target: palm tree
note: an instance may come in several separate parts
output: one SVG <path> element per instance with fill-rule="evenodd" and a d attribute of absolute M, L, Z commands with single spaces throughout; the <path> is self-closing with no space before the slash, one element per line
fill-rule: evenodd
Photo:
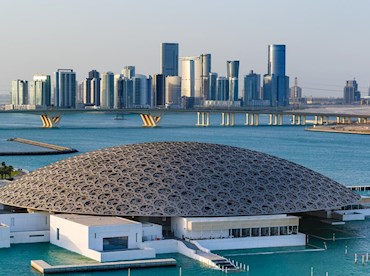
<path fill-rule="evenodd" d="M 1 164 L 1 165 L 0 169 L 1 179 L 3 179 L 5 174 L 6 174 L 7 170 L 7 167 L 5 162 L 3 161 Z"/>
<path fill-rule="evenodd" d="M 11 177 L 11 175 L 14 170 L 13 166 L 9 165 L 11 166 L 7 166 L 6 169 L 6 175 L 7 173 L 10 179 Z"/>

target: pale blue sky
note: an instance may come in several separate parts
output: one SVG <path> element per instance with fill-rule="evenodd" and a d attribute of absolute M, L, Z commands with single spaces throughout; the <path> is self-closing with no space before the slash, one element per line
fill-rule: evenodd
<path fill-rule="evenodd" d="M 370 0 L 347 1 L 343 0 L 203 0 L 129 0 L 63 0 L 0 0 L 0 93 L 7 93 L 12 79 L 31 79 L 34 73 L 52 74 L 57 68 L 74 68 L 80 81 L 85 78 L 89 70 L 110 71 L 118 73 L 124 65 L 135 65 L 137 73 L 152 74 L 159 72 L 159 48 L 161 42 L 178 42 L 180 46 L 180 56 L 212 53 L 212 70 L 224 76 L 226 69 L 225 60 L 236 59 L 241 60 L 240 75 L 244 75 L 252 69 L 263 76 L 267 71 L 267 44 L 287 44 L 287 73 L 291 78 L 291 85 L 297 75 L 306 95 L 342 96 L 342 90 L 346 80 L 356 77 L 362 92 L 367 92 L 367 87 L 370 82 Z M 309 87 L 326 89 L 329 91 L 308 89 Z"/>

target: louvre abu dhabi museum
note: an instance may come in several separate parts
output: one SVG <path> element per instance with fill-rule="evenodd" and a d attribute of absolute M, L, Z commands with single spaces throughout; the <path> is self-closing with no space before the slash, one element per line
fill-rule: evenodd
<path fill-rule="evenodd" d="M 109 261 L 154 258 L 160 253 L 178 252 L 201 261 L 202 253 L 214 250 L 304 245 L 306 241 L 305 234 L 299 232 L 299 214 L 336 210 L 359 202 L 359 196 L 340 184 L 322 175 L 300 165 L 262 153 L 240 148 L 215 144 L 188 142 L 154 142 L 113 147 L 86 153 L 62 160 L 32 172 L 0 188 L 0 201 L 3 211 L 0 215 L 0 247 L 9 247 L 12 243 L 33 242 L 48 242 L 102 262 Z"/>

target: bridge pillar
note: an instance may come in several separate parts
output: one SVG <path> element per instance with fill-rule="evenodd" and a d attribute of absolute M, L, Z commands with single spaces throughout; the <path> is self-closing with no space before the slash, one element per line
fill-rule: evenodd
<path fill-rule="evenodd" d="M 256 118 L 255 125 L 258 126 L 259 124 L 259 114 L 255 114 L 255 120 Z"/>
<path fill-rule="evenodd" d="M 249 113 L 246 113 L 246 117 L 245 122 L 246 120 L 245 125 L 248 126 L 249 124 Z"/>
<path fill-rule="evenodd" d="M 291 124 L 294 125 L 296 124 L 296 115 L 293 114 L 291 117 Z"/>
<path fill-rule="evenodd" d="M 279 114 L 278 116 L 279 118 L 279 125 L 283 125 L 283 114 Z"/>
<path fill-rule="evenodd" d="M 336 119 L 336 123 L 339 124 L 340 122 L 340 117 L 337 116 Z"/>
<path fill-rule="evenodd" d="M 197 112 L 197 118 L 198 118 L 196 126 L 209 126 L 210 124 L 210 113 L 208 112 Z"/>
<path fill-rule="evenodd" d="M 156 127 L 161 119 L 161 116 L 159 115 L 156 116 L 151 114 L 140 114 L 140 116 L 143 122 L 143 127 Z"/>
<path fill-rule="evenodd" d="M 318 116 L 316 116 L 318 115 L 314 116 L 314 125 L 317 125 L 318 123 Z"/>
<path fill-rule="evenodd" d="M 307 115 L 303 115 L 302 118 L 302 124 L 300 125 L 306 125 L 306 119 L 307 121 L 306 116 Z"/>
<path fill-rule="evenodd" d="M 40 118 L 43 124 L 42 128 L 51 128 L 58 127 L 58 125 L 63 115 L 64 114 L 57 112 L 59 113 L 52 112 L 48 112 L 43 114 L 42 115 L 41 113 Z"/>
<path fill-rule="evenodd" d="M 235 113 L 227 112 L 222 112 L 222 120 L 221 125 L 224 126 L 234 126 L 235 121 L 234 114 Z"/>
<path fill-rule="evenodd" d="M 367 124 L 367 118 L 365 116 L 364 121 L 364 123 Z"/>
<path fill-rule="evenodd" d="M 276 114 L 272 115 L 274 116 L 274 125 L 278 125 L 278 115 Z"/>
<path fill-rule="evenodd" d="M 297 118 L 297 125 L 301 125 L 301 117 L 300 114 Z"/>
<path fill-rule="evenodd" d="M 269 114 L 269 125 L 272 125 L 273 123 L 273 114 Z"/>

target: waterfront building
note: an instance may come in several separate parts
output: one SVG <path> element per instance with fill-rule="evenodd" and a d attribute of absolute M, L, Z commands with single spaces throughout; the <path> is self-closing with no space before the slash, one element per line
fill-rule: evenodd
<path fill-rule="evenodd" d="M 165 77 L 170 76 L 178 76 L 178 72 L 179 50 L 179 44 L 177 43 L 163 43 L 161 44 L 160 55 L 160 70 L 161 74 Z"/>
<path fill-rule="evenodd" d="M 181 57 L 182 70 L 181 83 L 181 96 L 194 99 L 195 95 L 194 90 L 195 79 L 195 75 L 194 60 L 197 57 Z"/>
<path fill-rule="evenodd" d="M 114 77 L 114 108 L 117 109 L 122 108 L 123 96 L 123 91 L 122 86 L 123 88 L 122 82 L 123 78 L 124 78 L 122 74 L 115 74 Z"/>
<path fill-rule="evenodd" d="M 58 69 L 54 74 L 54 101 L 55 101 L 54 105 L 59 108 L 76 108 L 76 92 L 77 88 L 76 79 L 76 73 L 71 69 Z"/>
<path fill-rule="evenodd" d="M 124 66 L 123 70 L 122 71 L 123 76 L 126 78 L 130 79 L 134 77 L 135 75 L 135 66 Z"/>
<path fill-rule="evenodd" d="M 227 61 L 226 63 L 227 67 L 227 71 L 228 89 L 228 96 L 225 100 L 233 101 L 237 101 L 239 97 L 239 87 L 238 83 L 239 75 L 239 61 Z"/>
<path fill-rule="evenodd" d="M 102 74 L 101 78 L 101 82 L 100 86 L 101 90 L 100 99 L 100 106 L 103 108 L 113 108 L 114 106 L 114 74 L 111 72 L 107 72 Z"/>
<path fill-rule="evenodd" d="M 197 105 L 201 105 L 203 101 L 208 99 L 209 90 L 208 92 L 209 86 L 208 82 L 209 80 L 209 75 L 211 71 L 211 54 L 202 54 L 198 57 L 194 57 L 194 93 L 195 101 Z"/>
<path fill-rule="evenodd" d="M 228 80 L 224 77 L 220 77 L 217 77 L 216 81 L 217 85 L 216 97 L 215 100 L 220 101 L 225 101 L 229 99 L 229 95 L 228 88 L 229 88 L 228 84 Z"/>
<path fill-rule="evenodd" d="M 216 100 L 217 86 L 217 80 L 218 74 L 213 72 L 210 72 L 209 74 L 209 78 L 208 99 L 211 100 Z"/>
<path fill-rule="evenodd" d="M 298 81 L 297 76 L 295 79 L 294 86 L 290 88 L 290 96 L 289 103 L 295 105 L 293 104 L 298 104 L 302 102 L 303 101 L 302 94 L 302 88 L 298 86 Z"/>
<path fill-rule="evenodd" d="M 99 106 L 100 104 L 100 81 L 101 81 L 100 77 L 100 73 L 96 70 L 93 70 L 88 73 L 88 78 L 85 79 L 83 83 L 83 103 L 86 105 L 90 105 Z"/>
<path fill-rule="evenodd" d="M 177 76 L 167 76 L 165 80 L 166 88 L 166 96 L 165 101 L 166 107 L 172 108 L 171 107 L 177 108 L 181 107 L 181 77 Z"/>
<path fill-rule="evenodd" d="M 255 73 L 254 73 L 252 69 L 249 74 L 244 77 L 243 98 L 243 105 L 246 106 L 254 105 L 254 102 L 258 102 L 259 99 L 260 101 L 260 91 L 261 87 L 260 80 L 260 75 Z"/>
<path fill-rule="evenodd" d="M 31 173 L 0 188 L 0 203 L 5 206 L 0 218 L 0 246 L 7 247 L 21 236 L 24 242 L 49 241 L 56 245 L 102 262 L 132 259 L 155 258 L 157 253 L 182 253 L 199 261 L 199 254 L 189 249 L 180 240 L 191 240 L 204 250 L 221 250 L 259 247 L 302 246 L 306 244 L 306 236 L 299 232 L 299 218 L 293 214 L 325 210 L 331 210 L 357 203 L 360 197 L 342 185 L 320 174 L 292 162 L 258 152 L 224 145 L 190 142 L 154 142 L 148 143 L 118 146 L 86 153 L 54 163 Z M 24 216 L 23 223 L 17 224 L 20 214 Z"/>
<path fill-rule="evenodd" d="M 26 80 L 16 80 L 12 81 L 11 103 L 12 105 L 16 106 L 20 105 L 24 105 L 28 104 L 28 81 Z"/>
<path fill-rule="evenodd" d="M 146 107 L 150 106 L 150 101 L 147 100 L 151 97 L 149 96 L 148 95 L 149 91 L 148 90 L 148 81 L 146 76 L 144 75 L 137 74 L 132 78 L 133 86 L 133 90 L 132 103 L 133 107 L 138 107 L 138 108 L 142 107 Z M 127 95 L 127 90 L 126 93 Z"/>
<path fill-rule="evenodd" d="M 355 102 L 356 102 L 360 101 L 361 97 L 360 93 L 358 90 L 358 85 L 356 80 L 348 80 L 347 82 L 346 80 L 346 85 L 344 88 L 344 104 L 352 104 Z"/>
<path fill-rule="evenodd" d="M 157 74 L 153 75 L 153 106 L 164 106 L 166 101 L 165 84 L 165 78 L 163 74 Z"/>
<path fill-rule="evenodd" d="M 30 84 L 29 89 L 29 102 L 27 102 L 31 105 L 47 107 L 51 106 L 51 80 L 50 75 L 34 75 L 33 80 Z"/>
<path fill-rule="evenodd" d="M 272 107 L 273 106 L 287 106 L 289 103 L 289 77 L 285 75 L 286 54 L 286 50 L 285 45 L 268 45 L 268 74 L 264 75 L 263 84 L 263 100 L 269 100 Z"/>

